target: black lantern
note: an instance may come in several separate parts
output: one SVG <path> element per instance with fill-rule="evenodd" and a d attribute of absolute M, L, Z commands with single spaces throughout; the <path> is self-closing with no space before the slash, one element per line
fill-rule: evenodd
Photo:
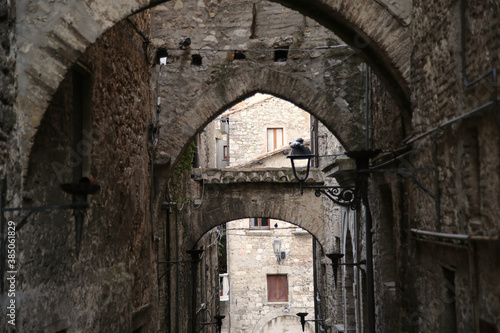
<path fill-rule="evenodd" d="M 217 333 L 221 333 L 222 324 L 222 320 L 226 317 L 224 315 L 216 314 L 214 317 L 214 319 L 217 321 L 213 322 L 203 322 L 199 324 L 206 325 L 215 325 L 217 332 Z"/>
<path fill-rule="evenodd" d="M 301 190 L 301 196 L 303 192 L 303 183 L 308 177 L 310 169 L 310 161 L 314 155 L 309 148 L 304 145 L 304 141 L 302 138 L 298 138 L 295 142 L 290 142 L 291 151 L 288 157 L 291 162 L 293 173 L 296 179 L 299 181 Z M 307 160 L 306 171 L 305 175 L 303 177 L 299 177 L 297 174 L 295 162 L 297 160 Z"/>
<path fill-rule="evenodd" d="M 315 156 L 308 147 L 303 144 L 304 140 L 301 137 L 294 142 L 290 142 L 291 151 L 288 157 L 291 161 L 292 170 L 295 177 L 300 182 L 300 193 L 303 194 L 303 184 L 309 175 L 311 158 Z M 309 188 L 315 189 L 315 196 L 320 197 L 322 193 L 324 195 L 337 204 L 355 209 L 357 198 L 354 187 L 330 186 L 310 186 Z M 295 160 L 307 160 L 306 172 L 303 177 L 298 177 L 296 167 Z"/>
<path fill-rule="evenodd" d="M 314 322 L 322 322 L 325 320 L 323 319 L 314 319 L 306 320 L 305 317 L 309 314 L 306 312 L 302 312 L 295 314 L 300 317 L 301 327 L 302 325 L 302 330 L 304 333 L 305 329 L 305 324 L 307 321 Z"/>

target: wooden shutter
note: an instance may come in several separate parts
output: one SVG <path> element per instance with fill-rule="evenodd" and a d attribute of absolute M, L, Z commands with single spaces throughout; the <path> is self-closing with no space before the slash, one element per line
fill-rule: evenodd
<path fill-rule="evenodd" d="M 288 302 L 288 290 L 287 275 L 267 275 L 268 295 L 268 302 Z"/>

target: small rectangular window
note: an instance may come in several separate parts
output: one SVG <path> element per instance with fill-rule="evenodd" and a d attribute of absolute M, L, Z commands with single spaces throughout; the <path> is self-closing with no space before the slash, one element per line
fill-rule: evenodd
<path fill-rule="evenodd" d="M 275 49 L 274 56 L 274 61 L 277 62 L 286 62 L 288 57 L 289 47 L 287 46 L 283 46 L 285 47 L 282 47 Z"/>
<path fill-rule="evenodd" d="M 283 128 L 268 128 L 267 131 L 267 143 L 268 141 L 267 147 L 267 151 L 272 151 L 283 146 Z"/>
<path fill-rule="evenodd" d="M 270 227 L 269 218 L 251 218 L 250 221 L 250 228 L 261 229 L 269 229 Z"/>
<path fill-rule="evenodd" d="M 229 146 L 225 145 L 223 147 L 223 160 L 227 160 L 228 158 L 228 147 Z"/>
<path fill-rule="evenodd" d="M 268 302 L 288 302 L 288 288 L 287 275 L 283 275 L 267 275 Z"/>

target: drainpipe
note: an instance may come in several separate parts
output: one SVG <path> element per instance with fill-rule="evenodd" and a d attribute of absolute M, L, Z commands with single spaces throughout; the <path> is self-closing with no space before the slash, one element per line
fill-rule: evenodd
<path fill-rule="evenodd" d="M 230 293 L 231 283 L 231 270 L 230 265 L 231 261 L 230 256 L 231 249 L 229 247 L 229 236 L 227 232 L 227 223 L 226 226 L 226 253 L 227 257 L 226 262 L 227 264 L 227 268 L 226 272 L 228 273 L 228 283 L 229 291 Z M 231 333 L 231 324 L 232 318 L 231 311 L 232 295 L 233 294 L 229 293 L 228 308 L 228 321 L 227 319 L 228 325 L 228 332 Z"/>
<path fill-rule="evenodd" d="M 366 256 L 367 271 L 366 273 L 368 316 L 368 331 L 371 333 L 375 333 L 375 312 L 374 289 L 373 255 L 372 238 L 372 217 L 368 197 L 368 175 L 363 175 L 361 181 L 360 180 L 362 201 L 365 208 L 366 218 L 365 216 Z M 362 168 L 368 167 L 368 161 L 367 159 L 365 164 Z"/>
<path fill-rule="evenodd" d="M 170 266 L 165 264 L 165 270 L 164 274 L 166 275 L 166 298 L 169 304 L 165 304 L 165 319 L 166 333 L 171 333 L 171 322 L 170 324 L 171 316 L 171 281 Z M 166 262 L 171 260 L 170 247 L 170 207 L 168 207 L 166 211 L 166 224 L 164 234 L 164 242 Z"/>
<path fill-rule="evenodd" d="M 314 305 L 315 319 L 319 319 L 318 310 L 318 306 L 317 295 L 318 291 L 317 284 L 317 268 L 316 264 L 317 256 L 316 252 L 317 246 L 316 241 L 313 237 L 312 241 L 313 249 L 313 289 Z M 315 321 L 315 332 L 318 332 L 319 328 L 319 322 Z"/>
<path fill-rule="evenodd" d="M 368 319 L 368 333 L 375 333 L 375 309 L 374 286 L 373 253 L 372 225 L 373 225 L 372 217 L 368 197 L 368 173 L 358 173 L 356 187 L 361 196 L 362 202 L 365 209 L 365 213 L 366 261 L 366 285 L 367 297 Z M 369 166 L 369 160 L 379 154 L 380 150 L 366 150 L 362 151 L 351 151 L 346 153 L 347 156 L 356 160 L 356 164 L 357 170 L 366 170 Z"/>
<path fill-rule="evenodd" d="M 365 68 L 365 75 L 366 73 L 365 82 L 365 127 L 366 149 L 370 149 L 371 143 L 371 123 L 370 118 L 371 96 L 371 73 L 370 68 L 366 63 Z"/>
<path fill-rule="evenodd" d="M 200 262 L 200 256 L 203 250 L 190 250 L 186 251 L 191 257 L 192 264 L 191 265 L 192 279 L 191 302 L 191 333 L 197 333 L 197 322 L 196 318 L 197 294 L 196 292 L 197 288 L 198 265 Z"/>
<path fill-rule="evenodd" d="M 176 306 L 175 327 L 178 332 L 180 329 L 180 293 L 179 289 L 180 283 L 180 278 L 179 265 L 176 265 L 176 283 L 175 285 L 177 289 L 176 292 Z M 176 240 L 175 238 L 176 250 L 176 261 L 179 261 L 179 235 L 178 214 L 178 210 L 176 207 L 175 212 L 175 234 Z"/>

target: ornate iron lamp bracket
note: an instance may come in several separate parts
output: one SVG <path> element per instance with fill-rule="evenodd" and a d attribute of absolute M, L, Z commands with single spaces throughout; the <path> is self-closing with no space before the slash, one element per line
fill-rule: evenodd
<path fill-rule="evenodd" d="M 358 200 L 356 193 L 355 187 L 330 186 L 308 186 L 307 188 L 315 189 L 315 194 L 318 198 L 323 194 L 332 201 L 337 204 L 342 206 L 351 208 L 352 210 L 356 210 L 356 204 Z"/>
<path fill-rule="evenodd" d="M 322 319 L 307 319 L 306 321 L 305 317 L 309 314 L 305 312 L 301 312 L 296 314 L 296 315 L 300 317 L 301 327 L 302 325 L 302 330 L 304 333 L 305 329 L 305 323 L 309 321 L 310 322 L 323 322 L 326 320 Z"/>

